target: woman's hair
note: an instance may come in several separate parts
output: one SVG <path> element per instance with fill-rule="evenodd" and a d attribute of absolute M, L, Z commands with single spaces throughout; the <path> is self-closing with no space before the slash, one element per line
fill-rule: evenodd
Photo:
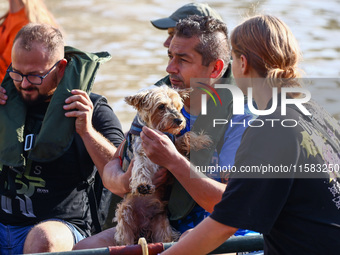
<path fill-rule="evenodd" d="M 52 14 L 47 8 L 44 2 L 44 0 L 21 0 L 24 5 L 26 15 L 29 21 L 29 22 L 36 23 L 49 24 L 55 27 L 58 27 L 58 25 L 54 18 Z M 0 24 L 1 24 L 8 14 L 8 13 L 1 17 L 0 20 Z"/>
<path fill-rule="evenodd" d="M 229 42 L 228 37 L 228 32 L 227 27 L 225 23 L 219 20 L 209 16 L 204 16 L 192 15 L 188 17 L 179 21 L 176 26 L 175 31 L 175 35 L 179 37 L 191 38 L 195 36 L 199 38 L 199 42 L 196 46 L 195 49 L 198 53 L 202 55 L 202 65 L 207 66 L 213 61 L 221 58 L 224 62 L 224 67 L 223 74 L 228 67 L 230 60 L 230 55 L 231 51 Z"/>
<path fill-rule="evenodd" d="M 40 23 L 49 24 L 55 27 L 58 27 L 56 22 L 52 14 L 47 8 L 43 0 L 22 0 L 25 6 L 26 14 L 30 22 L 35 23 Z"/>
<path fill-rule="evenodd" d="M 248 63 L 261 77 L 270 79 L 273 83 L 270 85 L 277 87 L 293 87 L 300 86 L 295 79 L 301 76 L 297 68 L 297 65 L 301 57 L 299 46 L 294 36 L 286 24 L 279 19 L 269 15 L 260 15 L 248 19 L 240 25 L 235 28 L 231 35 L 231 40 L 232 50 L 237 57 L 243 55 L 247 58 Z M 283 78 L 285 82 L 281 82 Z"/>

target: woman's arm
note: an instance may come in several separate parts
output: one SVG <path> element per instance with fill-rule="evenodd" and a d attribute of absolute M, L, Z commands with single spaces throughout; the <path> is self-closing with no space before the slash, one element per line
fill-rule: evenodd
<path fill-rule="evenodd" d="M 162 255 L 179 255 L 196 254 L 194 255 L 206 254 L 212 251 L 218 247 L 237 231 L 237 228 L 231 227 L 220 223 L 209 217 L 203 221 L 196 227 L 186 235 L 176 244 L 169 249 L 162 253 Z"/>

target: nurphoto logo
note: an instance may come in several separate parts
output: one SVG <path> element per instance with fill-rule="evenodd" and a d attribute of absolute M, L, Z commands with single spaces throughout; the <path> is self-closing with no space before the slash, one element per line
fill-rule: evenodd
<path fill-rule="evenodd" d="M 207 93 L 208 94 L 214 102 L 215 106 L 217 106 L 217 103 L 215 98 L 211 92 L 208 90 L 210 90 L 215 94 L 219 101 L 221 106 L 222 106 L 222 101 L 219 95 L 215 89 L 211 86 L 207 85 L 206 84 L 202 82 L 199 82 L 197 83 L 204 86 L 204 88 L 200 87 L 197 87 L 202 90 L 203 90 L 206 94 L 202 94 L 202 102 L 201 107 L 202 105 L 201 111 L 202 115 L 206 115 L 207 111 L 206 107 L 207 105 Z"/>
<path fill-rule="evenodd" d="M 258 109 L 253 99 L 253 87 L 248 87 L 246 92 L 247 98 L 241 89 L 235 85 L 227 84 L 215 84 L 214 87 L 207 85 L 208 83 L 200 81 L 194 81 L 195 87 L 205 92 L 201 94 L 200 99 L 201 115 L 208 115 L 208 94 L 216 107 L 221 107 L 224 104 L 229 104 L 229 102 L 222 102 L 221 97 L 222 89 L 226 89 L 231 94 L 229 98 L 232 98 L 232 115 L 244 115 L 247 108 L 246 114 L 252 113 L 255 116 L 268 116 L 275 112 L 280 106 L 281 112 L 281 116 L 287 116 L 287 107 L 294 108 L 301 112 L 305 116 L 311 115 L 311 114 L 304 105 L 311 100 L 311 94 L 309 90 L 301 87 L 282 87 L 279 93 L 277 86 L 272 88 L 271 103 L 267 109 Z M 255 119 L 257 118 L 248 121 L 238 122 L 233 121 L 233 119 L 213 119 L 212 124 L 214 128 L 218 125 L 240 125 L 254 127 L 262 127 L 265 123 L 269 123 L 273 127 L 279 124 L 284 127 L 294 127 L 298 124 L 296 120 L 292 119 L 284 119 L 280 120 L 267 117 L 268 118 Z M 299 97 L 291 97 L 290 94 L 299 94 Z M 219 100 L 221 106 L 218 105 L 217 99 Z"/>
<path fill-rule="evenodd" d="M 294 87 L 294 88 L 285 87 L 281 89 L 281 114 L 286 115 L 287 104 L 295 105 L 304 115 L 312 115 L 303 105 L 303 103 L 307 103 L 311 98 L 311 93 L 307 89 Z M 245 106 L 244 101 L 244 95 L 241 89 L 234 85 L 226 84 L 216 84 L 214 88 L 227 89 L 232 93 L 233 101 L 233 115 L 237 115 L 244 114 L 244 110 Z M 253 90 L 250 86 L 247 90 L 247 104 L 249 109 L 253 114 L 261 116 L 269 115 L 273 113 L 277 109 L 278 103 L 278 90 L 275 86 L 272 90 L 272 105 L 270 109 L 264 110 L 259 110 L 255 107 L 252 99 L 253 97 Z M 202 94 L 201 114 L 206 115 L 207 102 L 206 95 Z M 306 96 L 305 97 L 299 98 L 287 98 L 287 94 L 291 93 L 300 93 Z M 220 98 L 216 90 L 212 88 L 216 95 Z M 210 92 L 208 94 L 212 97 L 216 105 L 214 97 L 213 97 Z M 203 90 L 207 92 L 204 88 Z"/>

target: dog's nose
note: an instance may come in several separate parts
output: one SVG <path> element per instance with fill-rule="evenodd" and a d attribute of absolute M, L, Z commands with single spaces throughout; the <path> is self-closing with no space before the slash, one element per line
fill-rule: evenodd
<path fill-rule="evenodd" d="M 175 124 L 179 126 L 180 125 L 182 124 L 183 120 L 181 119 L 174 119 Z"/>

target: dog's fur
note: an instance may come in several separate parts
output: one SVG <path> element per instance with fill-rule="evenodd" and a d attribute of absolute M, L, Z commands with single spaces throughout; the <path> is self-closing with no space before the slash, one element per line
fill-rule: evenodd
<path fill-rule="evenodd" d="M 115 219 L 117 222 L 115 238 L 117 245 L 125 245 L 136 244 L 140 236 L 143 237 L 149 242 L 169 242 L 178 240 L 180 234 L 171 227 L 168 220 L 166 212 L 166 202 L 164 201 L 165 187 L 156 188 L 152 183 L 152 177 L 157 171 L 159 167 L 148 159 L 145 154 L 139 136 L 133 136 L 133 151 L 134 163 L 130 180 L 131 193 L 127 194 L 124 199 L 117 207 Z M 140 92 L 132 96 L 126 97 L 125 101 L 136 108 L 141 122 L 148 127 L 172 134 L 177 135 L 186 125 L 185 117 L 180 113 L 183 106 L 183 99 L 189 96 L 189 90 L 182 90 L 176 91 L 165 85 Z M 197 135 L 190 131 L 176 140 L 175 144 L 178 150 L 183 154 L 188 155 L 190 149 L 198 150 L 210 146 L 211 140 L 208 136 L 203 134 Z"/>

